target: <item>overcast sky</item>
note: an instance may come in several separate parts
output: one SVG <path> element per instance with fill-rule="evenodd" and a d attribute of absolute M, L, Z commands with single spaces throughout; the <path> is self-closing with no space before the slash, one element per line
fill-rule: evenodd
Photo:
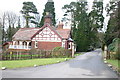
<path fill-rule="evenodd" d="M 5 11 L 12 11 L 18 14 L 19 14 L 19 12 L 22 8 L 23 4 L 21 4 L 25 1 L 29 1 L 33 2 L 36 6 L 38 10 L 38 11 L 42 16 L 43 11 L 45 7 L 44 5 L 45 5 L 48 0 L 2 0 L 0 3 L 0 11 L 4 12 Z M 63 14 L 63 12 L 61 8 L 66 4 L 68 4 L 72 1 L 77 1 L 75 0 L 53 0 L 54 2 L 56 15 L 56 19 L 61 18 Z"/>
<path fill-rule="evenodd" d="M 23 2 L 25 1 L 29 1 L 33 2 L 36 6 L 38 10 L 38 13 L 39 11 L 41 18 L 42 16 L 43 11 L 45 7 L 46 6 L 44 6 L 48 0 L 1 0 L 0 5 L 0 12 L 9 11 L 15 12 L 15 13 L 19 15 L 20 13 L 21 8 L 22 10 Z M 76 0 L 53 0 L 54 2 L 55 9 L 56 15 L 56 19 L 62 20 L 60 19 L 63 18 L 63 14 L 64 14 L 63 10 L 61 8 L 66 4 L 68 4 L 73 1 L 78 1 Z M 89 10 L 91 10 L 93 0 L 88 0 Z M 105 7 L 106 3 L 110 2 L 108 1 L 110 0 L 104 0 L 104 5 Z M 104 10 L 104 15 L 105 17 L 106 13 Z"/>

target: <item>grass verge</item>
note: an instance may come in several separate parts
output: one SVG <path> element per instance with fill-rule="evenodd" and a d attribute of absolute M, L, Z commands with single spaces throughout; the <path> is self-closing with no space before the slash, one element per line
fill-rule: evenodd
<path fill-rule="evenodd" d="M 66 61 L 66 59 L 72 59 L 70 58 L 44 58 L 40 59 L 36 59 L 24 60 L 19 60 L 5 61 L 0 61 L 0 65 L 2 62 L 2 66 L 0 66 L 0 70 L 2 67 L 10 68 L 8 69 L 20 68 L 27 67 L 31 67 L 35 65 L 39 66 L 42 65 L 54 64 L 60 62 Z"/>
<path fill-rule="evenodd" d="M 113 60 L 111 59 L 106 61 L 114 67 L 120 72 L 120 63 L 119 65 L 120 60 Z"/>
<path fill-rule="evenodd" d="M 75 53 L 74 55 L 75 57 L 83 54 L 84 53 Z"/>

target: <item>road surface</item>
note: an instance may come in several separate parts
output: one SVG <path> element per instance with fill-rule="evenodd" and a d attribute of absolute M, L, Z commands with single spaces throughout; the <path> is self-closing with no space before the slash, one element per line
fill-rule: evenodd
<path fill-rule="evenodd" d="M 88 52 L 82 55 L 78 56 L 75 58 L 68 61 L 56 64 L 49 65 L 36 67 L 28 68 L 14 69 L 10 70 L 6 69 L 8 70 L 3 70 L 2 73 L 2 77 L 5 78 L 116 78 L 118 77 L 116 73 L 111 70 L 107 65 L 103 63 L 101 51 L 102 50 L 98 49 L 97 50 L 90 52 Z"/>

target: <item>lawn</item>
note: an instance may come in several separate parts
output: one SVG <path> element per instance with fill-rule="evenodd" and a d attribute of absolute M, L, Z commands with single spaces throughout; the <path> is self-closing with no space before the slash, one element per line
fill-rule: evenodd
<path fill-rule="evenodd" d="M 2 62 L 2 67 L 5 67 L 10 69 L 17 68 L 29 67 L 33 67 L 35 65 L 39 66 L 42 65 L 46 65 L 51 64 L 58 63 L 58 61 L 62 62 L 66 60 L 67 59 L 72 59 L 70 58 L 44 58 L 40 59 L 36 59 L 24 60 L 18 60 L 6 61 L 0 61 L 0 64 Z M 1 69 L 1 65 L 0 67 Z"/>
<path fill-rule="evenodd" d="M 84 53 L 75 53 L 74 55 L 75 57 L 83 54 Z"/>
<path fill-rule="evenodd" d="M 120 65 L 118 64 L 120 60 L 108 60 L 106 61 L 115 67 L 118 68 L 120 68 Z"/>

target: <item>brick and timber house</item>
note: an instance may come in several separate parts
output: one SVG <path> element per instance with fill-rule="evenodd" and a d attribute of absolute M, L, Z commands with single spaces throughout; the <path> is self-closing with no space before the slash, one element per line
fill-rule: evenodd
<path fill-rule="evenodd" d="M 63 29 L 64 26 L 63 23 L 59 23 L 57 27 L 54 27 L 52 24 L 52 19 L 51 21 L 52 17 L 48 14 L 44 17 L 44 25 L 40 28 L 21 28 L 16 32 L 12 38 L 12 42 L 9 43 L 9 45 L 8 49 L 11 50 L 9 49 L 14 50 L 12 49 L 17 50 L 29 50 L 33 48 L 39 49 L 42 50 L 51 50 L 56 47 L 64 47 L 66 49 L 72 49 L 73 46 L 71 45 L 74 45 L 73 40 L 71 38 L 71 33 L 70 35 L 71 30 L 69 29 Z"/>

